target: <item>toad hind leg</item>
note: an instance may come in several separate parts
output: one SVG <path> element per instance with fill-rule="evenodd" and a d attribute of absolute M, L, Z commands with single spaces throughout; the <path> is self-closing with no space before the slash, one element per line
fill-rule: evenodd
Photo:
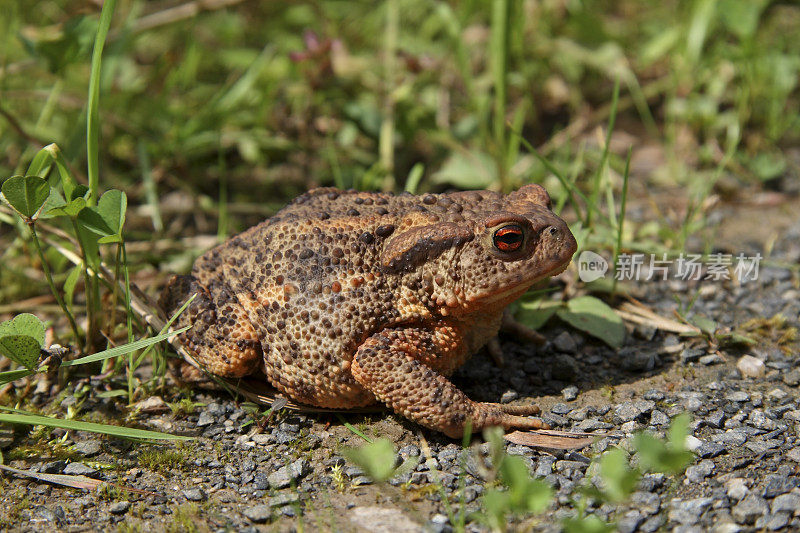
<path fill-rule="evenodd" d="M 357 351 L 351 366 L 351 373 L 358 382 L 397 413 L 424 426 L 444 433 L 453 438 L 461 438 L 469 420 L 473 431 L 477 431 L 490 426 L 500 426 L 506 429 L 539 429 L 548 427 L 541 420 L 528 418 L 520 415 L 539 413 L 536 406 L 510 406 L 472 401 L 441 373 L 434 369 L 437 365 L 437 355 L 421 349 L 437 347 L 435 334 L 427 331 L 410 328 L 383 331 L 369 338 Z"/>

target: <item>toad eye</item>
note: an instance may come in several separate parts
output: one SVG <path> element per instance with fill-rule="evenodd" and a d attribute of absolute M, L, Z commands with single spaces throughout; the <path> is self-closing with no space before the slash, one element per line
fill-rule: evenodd
<path fill-rule="evenodd" d="M 522 227 L 515 224 L 511 224 L 502 227 L 495 231 L 493 238 L 493 244 L 500 252 L 513 252 L 517 250 L 522 246 L 524 239 L 524 233 Z"/>

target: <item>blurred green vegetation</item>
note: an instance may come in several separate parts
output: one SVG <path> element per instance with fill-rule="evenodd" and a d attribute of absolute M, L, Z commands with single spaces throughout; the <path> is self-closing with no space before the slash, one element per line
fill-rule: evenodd
<path fill-rule="evenodd" d="M 133 211 L 126 224 L 127 240 L 171 242 L 195 234 L 227 236 L 271 214 L 296 194 L 316 185 L 419 192 L 463 188 L 512 189 L 527 181 L 545 184 L 584 248 L 613 250 L 681 251 L 692 234 L 707 229 L 708 195 L 764 187 L 789 189 L 800 173 L 800 90 L 800 5 L 760 0 L 607 1 L 595 0 L 503 0 L 451 2 L 423 0 L 271 2 L 248 0 L 162 1 L 118 0 L 104 53 L 100 92 L 100 190 L 125 190 Z M 98 1 L 14 0 L 0 22 L 0 179 L 24 172 L 40 147 L 55 141 L 77 180 L 86 183 L 86 114 L 91 55 L 101 7 Z M 5 233 L 0 272 L 0 301 L 13 301 L 46 291 L 37 261 L 28 262 L 30 244 L 24 232 L 8 232 L 13 219 L 0 212 L 0 237 Z M 211 244 L 199 244 L 177 262 L 162 264 L 181 251 L 134 253 L 134 271 L 149 263 L 164 271 L 188 269 L 192 255 Z M 622 228 L 621 193 L 640 199 L 633 209 L 652 208 L 649 222 L 638 215 Z M 54 250 L 47 251 L 57 285 L 64 283 L 70 264 Z M 661 191 L 669 191 L 669 205 L 661 201 Z M 58 187 L 56 172 L 50 174 L 50 185 Z"/>
<path fill-rule="evenodd" d="M 277 204 L 312 185 L 402 190 L 414 164 L 422 171 L 419 189 L 501 187 L 498 160 L 505 158 L 508 189 L 528 181 L 543 182 L 558 195 L 561 185 L 513 139 L 516 130 L 581 185 L 600 162 L 602 147 L 591 129 L 606 124 L 613 83 L 619 78 L 622 87 L 617 129 L 622 143 L 660 148 L 638 178 L 661 184 L 705 187 L 721 168 L 743 182 L 773 179 L 787 170 L 783 149 L 799 142 L 800 7 L 793 3 L 752 0 L 623 1 L 575 0 L 509 1 L 504 68 L 507 96 L 501 119 L 507 128 L 505 144 L 494 129 L 496 81 L 492 74 L 492 2 L 387 1 L 379 3 L 341 1 L 287 2 L 228 1 L 230 7 L 174 18 L 177 2 L 123 0 L 118 4 L 105 54 L 101 98 L 101 183 L 143 198 L 142 159 L 147 158 L 160 194 L 176 189 L 217 197 L 222 175 L 231 200 Z M 90 55 L 100 7 L 94 1 L 12 0 L 2 21 L 0 85 L 0 176 L 20 172 L 42 144 L 57 141 L 75 169 L 85 168 L 85 107 Z"/>

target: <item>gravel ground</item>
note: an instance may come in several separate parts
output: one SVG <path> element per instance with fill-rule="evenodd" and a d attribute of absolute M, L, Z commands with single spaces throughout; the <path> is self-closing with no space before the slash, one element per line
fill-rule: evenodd
<path fill-rule="evenodd" d="M 2 518 L 6 527 L 22 530 L 156 529 L 214 531 L 306 530 L 451 531 L 436 483 L 437 475 L 452 502 L 460 502 L 459 479 L 464 478 L 463 500 L 470 511 L 478 511 L 486 483 L 488 446 L 475 438 L 462 468 L 460 444 L 389 414 L 308 416 L 284 411 L 264 424 L 224 393 L 193 392 L 192 400 L 202 405 L 189 414 L 175 414 L 151 398 L 148 413 L 136 416 L 140 426 L 199 437 L 195 441 L 177 445 L 143 445 L 78 433 L 52 432 L 50 444 L 21 433 L 4 450 L 7 465 L 39 472 L 87 475 L 148 493 L 115 489 L 92 493 L 6 476 L 2 481 Z M 618 520 L 621 532 L 800 530 L 800 404 L 798 397 L 800 374 L 796 340 L 780 346 L 776 342 L 783 330 L 760 337 L 758 345 L 742 350 L 716 350 L 705 341 L 683 338 L 644 326 L 630 330 L 626 345 L 616 352 L 554 321 L 544 332 L 550 341 L 539 349 L 504 341 L 505 367 L 499 370 L 484 353 L 477 356 L 456 374 L 453 380 L 474 399 L 507 402 L 532 397 L 543 407 L 543 418 L 557 429 L 610 434 L 582 451 L 551 455 L 509 443 L 506 452 L 523 457 L 533 475 L 547 479 L 557 490 L 556 501 L 546 513 L 523 524 L 536 530 L 556 530 L 557 519 L 570 512 L 569 496 L 586 473 L 590 457 L 617 443 L 626 446 L 632 433 L 644 429 L 663 435 L 671 417 L 687 411 L 693 416 L 691 446 L 698 458 L 680 479 L 657 474 L 646 475 L 627 505 L 591 508 L 600 517 Z M 690 283 L 674 281 L 638 285 L 639 298 L 665 317 L 697 296 L 693 310 L 730 327 L 750 319 L 783 314 L 789 327 L 797 327 L 800 302 L 797 280 L 788 269 L 762 264 L 759 281 L 737 286 L 730 282 Z M 401 458 L 420 455 L 428 445 L 436 472 L 423 460 L 414 471 L 378 486 L 342 457 L 342 447 L 364 443 L 343 425 L 344 419 L 367 434 L 385 436 L 395 442 Z M 98 398 L 99 383 L 93 383 L 87 396 L 84 382 L 69 386 L 55 401 L 63 413 L 68 409 L 120 419 L 125 416 L 115 398 Z M 800 256 L 800 226 L 791 227 L 775 245 L 771 260 L 796 265 Z M 467 531 L 485 531 L 479 523 L 469 522 Z M 737 252 L 760 251 L 747 244 Z"/>

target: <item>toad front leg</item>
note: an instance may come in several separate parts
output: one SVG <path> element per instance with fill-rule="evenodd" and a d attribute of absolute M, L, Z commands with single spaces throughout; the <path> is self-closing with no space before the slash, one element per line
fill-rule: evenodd
<path fill-rule="evenodd" d="M 528 418 L 519 415 L 538 414 L 538 406 L 511 406 L 489 403 L 474 402 L 446 378 L 467 356 L 467 349 L 459 340 L 458 332 L 446 325 L 432 331 L 415 328 L 401 328 L 385 330 L 370 337 L 357 351 L 351 366 L 351 373 L 360 384 L 397 413 L 431 429 L 440 431 L 453 438 L 461 438 L 469 420 L 473 431 L 477 431 L 490 426 L 500 426 L 506 429 L 538 429 L 548 427 L 541 420 Z"/>

